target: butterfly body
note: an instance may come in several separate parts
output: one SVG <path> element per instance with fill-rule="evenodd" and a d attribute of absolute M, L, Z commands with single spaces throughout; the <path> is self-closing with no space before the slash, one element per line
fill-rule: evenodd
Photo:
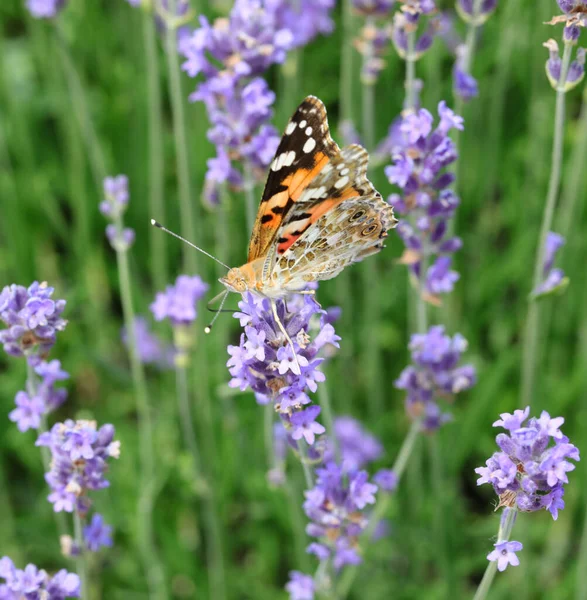
<path fill-rule="evenodd" d="M 220 281 L 230 291 L 241 293 L 249 291 L 271 299 L 277 299 L 305 289 L 308 283 L 335 277 L 348 265 L 362 260 L 381 249 L 388 230 L 397 224 L 392 208 L 374 188 L 366 176 L 368 155 L 362 147 L 355 144 L 340 149 L 330 136 L 325 108 L 320 99 L 310 96 L 303 101 L 289 121 L 272 163 L 251 237 L 247 264 L 232 269 Z"/>

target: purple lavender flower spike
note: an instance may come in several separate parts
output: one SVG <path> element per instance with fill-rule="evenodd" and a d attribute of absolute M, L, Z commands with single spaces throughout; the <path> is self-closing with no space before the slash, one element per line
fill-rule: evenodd
<path fill-rule="evenodd" d="M 392 469 L 381 469 L 374 475 L 373 479 L 376 485 L 378 485 L 380 489 L 386 492 L 394 492 L 399 482 L 397 475 Z"/>
<path fill-rule="evenodd" d="M 27 9 L 34 18 L 41 19 L 50 19 L 56 17 L 65 5 L 65 0 L 27 0 L 26 5 Z"/>
<path fill-rule="evenodd" d="M 41 420 L 46 411 L 45 405 L 42 399 L 37 396 L 30 397 L 25 391 L 19 391 L 16 395 L 15 400 L 16 408 L 9 413 L 9 419 L 17 424 L 18 429 L 23 433 L 30 429 L 38 429 L 41 424 Z"/>
<path fill-rule="evenodd" d="M 553 418 L 544 410 L 539 418 L 530 418 L 525 425 L 530 409 L 516 410 L 512 415 L 505 413 L 493 424 L 508 429 L 509 435 L 502 433 L 497 436 L 496 441 L 500 449 L 486 463 L 486 467 L 480 467 L 475 470 L 480 476 L 478 485 L 490 483 L 500 498 L 500 505 L 517 508 L 524 511 L 535 511 L 544 508 L 549 511 L 555 521 L 558 516 L 558 511 L 564 507 L 564 484 L 568 483 L 567 473 L 575 469 L 575 465 L 568 460 L 579 461 L 579 451 L 559 430 L 564 421 L 562 417 Z"/>
<path fill-rule="evenodd" d="M 318 353 L 338 346 L 339 339 L 329 321 L 327 312 L 322 310 L 310 295 L 294 296 L 286 303 L 278 302 L 278 315 L 294 345 L 293 350 L 283 335 L 273 315 L 269 301 L 247 293 L 239 303 L 240 312 L 234 313 L 244 330 L 241 336 L 239 346 L 228 346 L 229 359 L 227 363 L 232 378 L 228 385 L 244 390 L 250 389 L 254 392 L 258 403 L 265 404 L 272 403 L 288 429 L 292 429 L 294 441 L 304 437 L 308 443 L 314 443 L 315 435 L 324 432 L 323 426 L 314 421 L 320 410 L 316 405 L 304 410 L 304 406 L 311 403 L 308 393 L 316 391 L 319 383 L 325 380 L 324 373 L 318 369 L 324 359 L 318 357 Z"/>
<path fill-rule="evenodd" d="M 393 129 L 388 145 L 392 152 L 392 164 L 384 169 L 390 182 L 400 188 L 401 194 L 391 194 L 389 201 L 403 218 L 398 225 L 398 231 L 406 248 L 401 261 L 409 268 L 415 282 L 424 284 L 420 290 L 425 299 L 435 304 L 440 304 L 439 295 L 451 292 L 459 274 L 450 269 L 451 255 L 461 247 L 461 240 L 448 235 L 448 222 L 452 218 L 460 200 L 449 187 L 453 180 L 453 175 L 444 170 L 457 159 L 456 147 L 448 135 L 451 129 L 463 129 L 463 119 L 452 111 L 443 100 L 438 106 L 439 122 L 435 128 L 433 117 L 429 111 L 421 109 L 404 117 Z M 423 255 L 428 257 L 430 266 L 420 282 L 420 273 Z"/>
<path fill-rule="evenodd" d="M 341 456 L 343 467 L 350 471 L 358 470 L 379 459 L 383 453 L 383 447 L 381 443 L 377 438 L 366 431 L 360 422 L 349 416 L 341 416 L 334 419 L 334 435 L 338 444 Z M 334 449 L 329 442 L 324 458 L 325 462 L 335 459 Z"/>
<path fill-rule="evenodd" d="M 13 356 L 22 356 L 30 350 L 37 346 L 39 354 L 46 354 L 55 343 L 57 331 L 64 331 L 67 321 L 61 317 L 66 304 L 65 300 L 52 300 L 54 288 L 48 286 L 46 282 L 41 283 L 35 282 L 27 288 L 14 284 L 4 287 L 0 295 L 0 320 L 4 322 L 8 328 L 0 332 L 0 341 L 3 345 L 6 352 Z"/>
<path fill-rule="evenodd" d="M 320 34 L 329 35 L 335 27 L 330 15 L 335 6 L 335 0 L 301 0 L 294 2 L 279 0 L 266 0 L 265 5 L 269 11 L 273 13 L 279 28 L 289 30 L 292 35 L 292 47 L 294 48 L 306 45 Z"/>
<path fill-rule="evenodd" d="M 559 48 L 557 43 L 554 39 L 550 39 L 542 45 L 549 50 L 549 57 L 545 65 L 547 78 L 553 89 L 559 90 L 559 81 L 561 74 L 562 61 L 559 54 Z M 571 63 L 568 70 L 565 82 L 562 82 L 562 91 L 567 92 L 576 87 L 584 79 L 585 52 L 585 48 L 578 48 L 576 52 L 575 59 Z M 574 35 L 575 27 L 568 32 L 568 28 L 564 31 L 570 35 Z"/>
<path fill-rule="evenodd" d="M 155 365 L 162 369 L 170 368 L 173 364 L 173 349 L 165 344 L 151 331 L 150 326 L 146 318 L 138 315 L 135 319 L 135 327 L 136 341 L 138 352 L 141 362 Z M 129 341 L 127 332 L 125 326 L 121 330 L 121 338 L 124 345 L 128 346 Z"/>
<path fill-rule="evenodd" d="M 314 600 L 315 596 L 315 586 L 313 578 L 298 571 L 292 571 L 289 573 L 290 579 L 286 585 L 285 588 L 289 595 L 290 600 Z"/>
<path fill-rule="evenodd" d="M 459 334 L 452 337 L 445 334 L 443 326 L 432 326 L 426 334 L 413 334 L 409 346 L 412 358 L 412 364 L 404 369 L 394 384 L 396 388 L 406 390 L 406 409 L 411 418 L 421 418 L 423 427 L 428 430 L 434 430 L 447 421 L 447 415 L 440 411 L 438 400 L 443 397 L 449 397 L 471 388 L 476 382 L 476 372 L 472 365 L 458 365 L 467 346 L 466 340 Z"/>
<path fill-rule="evenodd" d="M 505 541 L 494 544 L 495 548 L 486 558 L 491 562 L 497 562 L 497 567 L 500 572 L 502 572 L 506 569 L 508 565 L 517 566 L 519 565 L 519 559 L 515 553 L 523 550 L 523 545 L 517 541 Z"/>
<path fill-rule="evenodd" d="M 544 250 L 543 267 L 542 271 L 543 278 L 540 284 L 533 290 L 532 295 L 535 299 L 556 293 L 562 293 L 569 283 L 569 280 L 561 269 L 553 268 L 554 262 L 559 249 L 566 243 L 563 237 L 553 232 L 549 232 L 546 238 Z"/>
<path fill-rule="evenodd" d="M 465 22 L 473 24 L 477 26 L 482 25 L 494 11 L 497 5 L 497 0 L 483 0 L 475 12 L 475 0 L 458 0 L 456 4 L 456 8 L 459 15 Z"/>
<path fill-rule="evenodd" d="M 123 228 L 122 217 L 127 208 L 129 199 L 128 180 L 127 175 L 120 175 L 113 177 L 105 177 L 103 185 L 105 200 L 100 203 L 99 210 L 111 223 L 106 226 L 106 235 L 113 249 L 119 252 L 123 252 L 129 249 L 134 242 L 135 236 L 135 232 L 131 228 Z"/>
<path fill-rule="evenodd" d="M 187 326 L 194 322 L 197 316 L 196 304 L 205 294 L 209 287 L 199 276 L 194 276 L 180 275 L 176 280 L 175 285 L 167 287 L 165 291 L 157 293 L 155 300 L 150 307 L 156 321 L 169 319 L 174 326 L 182 325 Z"/>
<path fill-rule="evenodd" d="M 29 563 L 24 570 L 17 569 L 10 558 L 4 556 L 0 561 L 0 579 L 4 579 L 4 583 L 0 585 L 0 599 L 5 600 L 18 600 L 23 598 L 32 599 L 63 600 L 67 598 L 76 598 L 80 596 L 81 581 L 78 575 L 62 570 L 58 571 L 52 578 L 46 572 Z"/>
<path fill-rule="evenodd" d="M 51 470 L 44 476 L 52 491 L 48 498 L 53 505 L 55 512 L 65 511 L 70 512 L 76 510 L 84 515 L 91 504 L 86 492 L 108 487 L 109 483 L 106 479 L 107 461 L 111 458 L 118 458 L 120 453 L 120 442 L 114 440 L 114 426 L 107 424 L 98 429 L 95 421 L 67 421 L 55 424 L 50 431 L 41 434 L 37 440 L 36 445 L 49 447 L 52 456 Z"/>
<path fill-rule="evenodd" d="M 331 557 L 336 570 L 350 564 L 360 564 L 361 558 L 358 548 L 358 540 L 368 523 L 368 517 L 362 513 L 367 506 L 375 503 L 375 494 L 379 486 L 369 483 L 367 472 L 354 470 L 348 471 L 329 461 L 322 467 L 316 470 L 317 480 L 315 487 L 305 492 L 306 500 L 304 504 L 304 510 L 312 522 L 307 526 L 307 533 L 318 540 L 308 547 L 307 551 L 316 555 L 321 561 Z"/>
<path fill-rule="evenodd" d="M 95 513 L 92 518 L 90 524 L 83 528 L 83 532 L 84 540 L 87 547 L 90 551 L 95 552 L 99 551 L 101 547 L 110 547 L 113 545 L 112 538 L 112 527 L 106 524 L 103 519 L 102 515 Z"/>

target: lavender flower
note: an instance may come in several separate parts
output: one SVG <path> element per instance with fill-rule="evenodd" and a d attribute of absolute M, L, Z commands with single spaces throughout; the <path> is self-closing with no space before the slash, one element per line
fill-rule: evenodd
<path fill-rule="evenodd" d="M 310 576 L 297 571 L 290 571 L 290 579 L 285 588 L 290 596 L 290 600 L 314 600 L 315 587 L 313 578 Z"/>
<path fill-rule="evenodd" d="M 68 392 L 63 388 L 55 389 L 55 383 L 69 378 L 69 374 L 61 369 L 60 361 L 54 360 L 49 362 L 43 361 L 36 356 L 30 356 L 28 361 L 35 364 L 34 369 L 37 375 L 42 376 L 39 382 L 30 380 L 27 391 L 18 391 L 15 398 L 16 407 L 9 415 L 10 420 L 16 423 L 20 431 L 24 432 L 30 429 L 38 429 L 41 424 L 43 415 L 48 414 L 65 402 Z"/>
<path fill-rule="evenodd" d="M 435 36 L 440 30 L 442 23 L 438 17 L 431 18 L 436 12 L 436 7 L 433 0 L 402 0 L 400 10 L 393 15 L 393 21 L 391 37 L 398 54 L 402 59 L 417 60 L 431 47 Z M 409 39 L 411 35 L 415 36 L 413 49 L 409 47 Z M 428 18 L 422 20 L 423 16 Z"/>
<path fill-rule="evenodd" d="M 80 579 L 77 574 L 69 573 L 64 569 L 59 571 L 52 577 L 32 564 L 28 564 L 24 570 L 17 569 L 11 559 L 5 556 L 0 561 L 0 578 L 4 580 L 4 584 L 0 584 L 0 597 L 4 600 L 20 600 L 24 598 L 31 599 L 62 600 L 79 597 L 81 584 Z"/>
<path fill-rule="evenodd" d="M 173 352 L 172 348 L 167 346 L 151 331 L 150 326 L 146 318 L 138 315 L 135 319 L 135 331 L 137 348 L 140 359 L 144 364 L 153 364 L 162 368 L 167 368 L 171 366 L 173 362 Z M 121 338 L 125 346 L 128 346 L 129 341 L 127 332 L 125 326 L 121 330 Z"/>
<path fill-rule="evenodd" d="M 165 319 L 169 319 L 173 326 L 189 326 L 194 322 L 197 316 L 196 304 L 205 294 L 210 287 L 198 276 L 179 275 L 176 280 L 175 285 L 166 287 L 165 292 L 160 292 L 156 294 L 155 301 L 151 304 L 150 309 L 157 321 L 161 321 Z"/>
<path fill-rule="evenodd" d="M 95 513 L 92 518 L 90 524 L 83 528 L 83 532 L 84 540 L 87 547 L 90 551 L 95 552 L 99 551 L 101 547 L 111 547 L 113 544 L 111 534 L 112 536 L 112 527 L 106 524 L 103 519 L 102 515 Z"/>
<path fill-rule="evenodd" d="M 296 358 L 273 316 L 268 300 L 256 297 L 249 293 L 239 303 L 240 312 L 235 314 L 244 328 L 239 346 L 229 346 L 228 351 L 231 357 L 227 363 L 232 378 L 228 385 L 244 390 L 251 388 L 260 404 L 272 402 L 288 429 L 293 427 L 297 439 L 305 438 L 308 443 L 313 443 L 313 434 L 322 432 L 322 426 L 313 423 L 318 414 L 317 407 L 299 413 L 303 407 L 311 402 L 308 392 L 316 392 L 318 383 L 325 381 L 325 376 L 318 368 L 324 359 L 318 357 L 318 352 L 328 344 L 338 347 L 339 337 L 335 334 L 333 326 L 325 321 L 325 314 L 312 297 L 298 296 L 288 300 L 287 310 L 284 302 L 278 303 L 278 315 L 294 345 Z M 321 314 L 319 329 L 312 340 L 309 335 L 312 316 Z"/>
<path fill-rule="evenodd" d="M 14 284 L 4 287 L 0 295 L 0 318 L 9 328 L 0 332 L 0 341 L 8 354 L 19 357 L 36 347 L 40 353 L 47 353 L 54 344 L 56 339 L 56 332 L 64 330 L 67 323 L 61 316 L 66 304 L 65 300 L 52 300 L 54 288 L 48 286 L 46 282 L 40 283 L 35 281 L 28 288 Z"/>
<path fill-rule="evenodd" d="M 379 75 L 384 68 L 386 63 L 383 57 L 387 51 L 392 34 L 392 28 L 388 26 L 379 27 L 369 20 L 361 30 L 359 37 L 355 39 L 354 44 L 359 53 L 363 56 L 363 60 L 361 76 L 363 83 L 370 85 L 375 83 Z"/>
<path fill-rule="evenodd" d="M 426 334 L 413 334 L 409 346 L 413 364 L 405 368 L 394 383 L 396 388 L 406 390 L 406 409 L 411 418 L 421 418 L 423 429 L 434 430 L 450 419 L 450 415 L 442 413 L 438 405 L 438 400 L 443 397 L 449 399 L 460 392 L 470 389 L 476 382 L 476 372 L 472 365 L 459 365 L 462 353 L 467 349 L 467 341 L 460 333 L 452 337 L 445 334 L 443 326 L 432 326 Z"/>
<path fill-rule="evenodd" d="M 352 0 L 352 9 L 361 16 L 387 16 L 393 7 L 395 0 Z"/>
<path fill-rule="evenodd" d="M 535 297 L 542 297 L 554 293 L 560 293 L 567 287 L 569 280 L 565 275 L 562 269 L 553 267 L 555 258 L 559 250 L 565 243 L 564 238 L 560 235 L 553 232 L 548 232 L 545 242 L 543 266 L 543 281 L 533 290 L 532 295 Z"/>
<path fill-rule="evenodd" d="M 480 476 L 476 484 L 490 483 L 499 497 L 501 506 L 514 507 L 522 511 L 536 511 L 544 508 L 550 512 L 555 521 L 558 516 L 558 511 L 564 508 L 564 484 L 568 483 L 567 472 L 574 470 L 575 466 L 569 460 L 579 461 L 579 451 L 559 429 L 564 422 L 563 417 L 553 418 L 544 410 L 539 418 L 532 418 L 524 425 L 530 411 L 528 406 L 523 410 L 516 410 L 513 414 L 503 413 L 501 419 L 492 424 L 508 430 L 509 434 L 501 433 L 495 438 L 500 450 L 486 461 L 486 466 L 474 469 Z"/>
<path fill-rule="evenodd" d="M 554 39 L 550 39 L 542 45 L 549 50 L 549 58 L 545 65 L 547 78 L 553 89 L 558 90 L 561 73 L 562 60 L 559 55 L 559 48 L 557 43 Z M 563 91 L 566 92 L 576 87 L 584 79 L 584 74 L 585 56 L 586 52 L 584 48 L 578 48 L 576 52 L 576 56 L 569 66 L 565 82 L 563 84 Z"/>
<path fill-rule="evenodd" d="M 358 548 L 358 538 L 367 526 L 368 520 L 362 512 L 367 506 L 375 503 L 375 494 L 378 488 L 368 481 L 367 471 L 345 471 L 333 462 L 328 462 L 321 468 L 316 470 L 317 482 L 314 488 L 305 492 L 304 510 L 312 522 L 307 526 L 307 533 L 318 540 L 308 547 L 307 551 L 315 555 L 321 560 L 331 559 L 336 571 L 349 564 L 358 564 L 362 561 Z"/>
<path fill-rule="evenodd" d="M 334 435 L 338 443 L 342 461 L 343 469 L 353 471 L 363 468 L 370 463 L 379 459 L 383 453 L 383 447 L 380 441 L 366 430 L 359 421 L 349 416 L 337 417 L 334 421 Z M 334 459 L 334 450 L 329 443 L 323 460 L 327 462 Z"/>
<path fill-rule="evenodd" d="M 334 30 L 334 24 L 330 15 L 335 6 L 335 0 L 266 0 L 265 4 L 268 10 L 272 11 L 279 27 L 290 31 L 292 35 L 292 47 L 296 48 L 307 44 L 320 34 L 329 34 Z"/>
<path fill-rule="evenodd" d="M 502 542 L 494 543 L 495 549 L 486 558 L 491 562 L 497 561 L 497 567 L 500 572 L 504 571 L 508 565 L 517 566 L 519 565 L 519 559 L 515 553 L 523 550 L 523 545 L 517 541 L 506 541 Z"/>
<path fill-rule="evenodd" d="M 463 119 L 457 115 L 442 101 L 438 105 L 439 123 L 433 130 L 433 117 L 425 108 L 408 115 L 394 128 L 393 135 L 389 142 L 392 152 L 393 163 L 385 169 L 389 182 L 401 188 L 402 194 L 391 194 L 389 201 L 405 218 L 400 221 L 397 230 L 406 247 L 402 260 L 409 268 L 415 280 L 419 282 L 423 258 L 427 264 L 434 255 L 439 255 L 426 272 L 421 292 L 426 300 L 439 304 L 438 295 L 450 292 L 459 275 L 450 269 L 451 264 L 450 255 L 462 247 L 461 239 L 447 236 L 448 222 L 453 216 L 460 201 L 453 191 L 448 189 L 455 177 L 444 169 L 456 160 L 457 154 L 454 144 L 447 134 L 452 129 L 463 129 Z"/>
<path fill-rule="evenodd" d="M 77 511 L 84 515 L 91 504 L 86 492 L 108 487 L 109 483 L 105 478 L 108 458 L 118 458 L 120 453 L 120 441 L 114 441 L 114 426 L 107 424 L 98 429 L 95 421 L 67 421 L 55 424 L 50 431 L 41 434 L 37 440 L 36 445 L 49 447 L 52 457 L 51 468 L 45 477 L 52 491 L 48 498 L 53 505 L 55 512 L 65 511 L 70 512 Z"/>
<path fill-rule="evenodd" d="M 560 23 L 564 23 L 565 27 L 563 36 L 566 42 L 575 43 L 580 35 L 580 28 L 587 28 L 587 4 L 586 0 L 557 0 L 559 7 L 564 14 L 553 17 L 553 19 L 547 23 L 553 25 Z"/>
<path fill-rule="evenodd" d="M 105 199 L 99 206 L 100 212 L 107 218 L 112 221 L 106 228 L 106 235 L 113 249 L 119 252 L 123 252 L 129 249 L 133 243 L 135 238 L 135 233 L 133 229 L 123 227 L 122 217 L 127 208 L 129 199 L 128 183 L 128 179 L 126 175 L 119 175 L 115 177 L 105 177 L 103 184 Z"/>
<path fill-rule="evenodd" d="M 457 12 L 462 19 L 467 23 L 477 26 L 482 25 L 491 15 L 494 11 L 497 5 L 497 0 L 482 0 L 481 2 L 477 2 L 478 6 L 476 6 L 476 0 L 457 0 L 456 5 Z"/>
<path fill-rule="evenodd" d="M 42 19 L 40 18 L 48 19 L 56 17 L 58 13 L 62 10 L 65 5 L 65 0 L 27 0 L 26 6 L 31 15 L 35 18 Z"/>
<path fill-rule="evenodd" d="M 373 479 L 376 485 L 383 491 L 390 492 L 394 492 L 399 482 L 397 475 L 392 469 L 381 469 L 374 475 Z"/>
<path fill-rule="evenodd" d="M 464 101 L 468 101 L 479 95 L 478 84 L 475 78 L 467 71 L 466 56 L 469 49 L 463 44 L 456 47 L 456 58 L 453 70 L 453 92 L 455 96 L 460 98 Z"/>

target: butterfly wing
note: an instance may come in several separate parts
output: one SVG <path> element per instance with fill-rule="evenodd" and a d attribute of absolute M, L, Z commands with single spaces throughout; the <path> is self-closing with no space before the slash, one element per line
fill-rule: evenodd
<path fill-rule="evenodd" d="M 388 230 L 396 226 L 397 221 L 394 217 L 392 207 L 383 200 L 378 192 L 374 190 L 367 195 L 344 200 L 322 215 L 310 225 L 304 235 L 299 237 L 285 252 L 278 257 L 270 275 L 270 285 L 285 291 L 298 291 L 304 288 L 308 282 L 330 279 L 336 276 L 347 266 L 379 251 L 382 247 Z"/>
<path fill-rule="evenodd" d="M 319 99 L 313 96 L 308 96 L 297 109 L 288 124 L 269 169 L 269 173 L 249 244 L 248 263 L 267 254 L 286 216 L 314 179 L 339 152 L 339 148 L 330 136 L 325 107 Z"/>

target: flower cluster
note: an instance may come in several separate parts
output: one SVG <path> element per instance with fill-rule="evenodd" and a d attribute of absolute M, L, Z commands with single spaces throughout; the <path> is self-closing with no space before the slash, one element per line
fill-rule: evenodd
<path fill-rule="evenodd" d="M 550 39 L 542 45 L 549 50 L 549 58 L 545 64 L 547 78 L 553 89 L 558 90 L 561 76 L 562 60 L 559 54 L 559 48 L 557 43 L 554 39 Z M 565 80 L 562 84 L 563 90 L 566 92 L 574 88 L 584 79 L 585 69 L 586 49 L 581 47 L 576 50 L 575 59 L 570 63 Z"/>
<path fill-rule="evenodd" d="M 164 292 L 158 292 L 150 308 L 156 320 L 161 321 L 165 319 L 169 319 L 173 326 L 187 326 L 193 323 L 197 316 L 196 304 L 205 294 L 210 286 L 202 280 L 199 276 L 180 275 L 173 286 L 168 286 Z"/>
<path fill-rule="evenodd" d="M 87 513 L 91 503 L 87 495 L 87 491 L 107 488 L 109 484 L 105 477 L 108 466 L 108 459 L 120 457 L 120 441 L 114 441 L 114 427 L 108 423 L 98 429 L 95 421 L 78 421 L 68 420 L 63 423 L 56 423 L 50 431 L 41 434 L 35 445 L 49 447 L 52 457 L 51 468 L 45 477 L 52 491 L 48 498 L 53 505 L 55 512 L 65 511 L 70 512 L 77 511 L 83 515 Z"/>
<path fill-rule="evenodd" d="M 283 63 L 289 50 L 307 42 L 320 32 L 329 32 L 333 26 L 328 13 L 334 4 L 333 0 L 286 2 L 282 0 L 236 0 L 228 18 L 217 19 L 212 25 L 205 17 L 200 17 L 200 27 L 180 43 L 180 50 L 186 59 L 182 68 L 192 77 L 203 76 L 190 99 L 205 102 L 211 126 L 207 136 L 216 147 L 216 157 L 208 161 L 204 195 L 209 202 L 218 203 L 221 184 L 226 183 L 239 189 L 243 184 L 243 174 L 233 165 L 234 161 L 244 161 L 247 169 L 260 178 L 273 157 L 279 142 L 278 130 L 268 124 L 272 116 L 275 96 L 260 76 L 273 64 Z"/>
<path fill-rule="evenodd" d="M 380 441 L 373 435 L 368 432 L 359 421 L 349 416 L 342 416 L 334 419 L 334 429 L 333 436 L 336 440 L 340 453 L 343 469 L 350 471 L 354 471 L 363 468 L 370 463 L 379 459 L 383 453 L 383 447 Z M 335 452 L 329 439 L 324 457 L 325 463 L 335 459 Z"/>
<path fill-rule="evenodd" d="M 64 330 L 67 323 L 61 316 L 66 304 L 66 300 L 56 300 L 52 299 L 54 288 L 48 286 L 46 282 L 41 283 L 35 282 L 27 288 L 14 284 L 4 287 L 0 295 L 0 319 L 6 324 L 8 328 L 0 332 L 0 341 L 8 354 L 19 357 L 36 347 L 41 354 L 48 352 L 55 342 L 57 332 Z"/>
<path fill-rule="evenodd" d="M 451 399 L 454 395 L 471 388 L 476 383 L 476 374 L 473 365 L 459 365 L 462 353 L 467 349 L 467 342 L 462 335 L 457 334 L 452 337 L 446 335 L 443 326 L 432 326 L 426 334 L 413 334 L 409 346 L 413 364 L 404 369 L 394 384 L 396 388 L 406 390 L 406 406 L 408 414 L 413 418 L 422 418 L 422 427 L 427 430 L 434 430 L 450 419 L 450 415 L 442 412 L 437 402 L 441 398 Z"/>
<path fill-rule="evenodd" d="M 440 20 L 434 16 L 437 11 L 434 0 L 402 0 L 401 9 L 393 15 L 392 40 L 397 52 L 402 59 L 418 60 L 431 46 L 440 26 Z M 410 47 L 410 39 L 414 35 L 413 47 Z"/>
<path fill-rule="evenodd" d="M 564 14 L 556 16 L 547 24 L 554 25 L 560 23 L 565 23 L 563 35 L 563 40 L 567 43 L 576 43 L 580 34 L 580 28 L 587 27 L 587 0 L 557 0 L 559 7 Z"/>
<path fill-rule="evenodd" d="M 560 235 L 553 232 L 548 232 L 545 242 L 542 270 L 542 282 L 533 290 L 532 295 L 535 297 L 540 297 L 557 292 L 562 292 L 568 284 L 569 280 L 565 275 L 563 270 L 559 268 L 554 268 L 554 261 L 559 250 L 565 243 L 564 238 Z"/>
<path fill-rule="evenodd" d="M 134 329 L 139 357 L 142 363 L 147 364 L 152 364 L 164 369 L 169 367 L 173 362 L 173 351 L 171 347 L 165 345 L 150 329 L 149 323 L 145 317 L 137 316 L 134 323 Z M 129 343 L 128 334 L 125 326 L 121 330 L 121 340 L 127 348 Z"/>
<path fill-rule="evenodd" d="M 106 235 L 112 247 L 117 251 L 125 251 L 133 244 L 135 237 L 135 232 L 130 228 L 124 228 L 122 220 L 123 215 L 127 208 L 129 199 L 128 182 L 127 176 L 123 175 L 119 175 L 115 177 L 105 177 L 103 184 L 105 199 L 99 206 L 100 212 L 112 222 L 106 228 Z"/>
<path fill-rule="evenodd" d="M 239 303 L 240 312 L 235 314 L 244 328 L 239 346 L 228 346 L 230 357 L 227 365 L 232 378 L 228 385 L 245 390 L 249 388 L 253 390 L 259 403 L 264 404 L 272 402 L 295 441 L 304 437 L 309 444 L 313 443 L 315 434 L 323 432 L 322 426 L 314 422 L 320 411 L 316 405 L 303 410 L 303 407 L 311 402 L 307 392 L 316 392 L 318 383 L 324 381 L 326 376 L 317 368 L 324 359 L 316 355 L 327 343 L 338 347 L 339 336 L 335 334 L 332 324 L 327 321 L 328 314 L 322 310 L 311 296 L 307 295 L 295 297 L 288 301 L 287 308 L 284 302 L 279 302 L 277 306 L 278 316 L 293 344 L 293 349 L 283 334 L 273 315 L 269 300 L 256 297 L 249 293 Z M 309 334 L 312 316 L 320 314 L 320 328 L 311 340 Z"/>
<path fill-rule="evenodd" d="M 24 598 L 32 600 L 64 600 L 68 598 L 76 598 L 80 596 L 81 581 L 78 575 L 70 573 L 63 569 L 51 577 L 43 570 L 30 563 L 23 570 L 17 569 L 11 559 L 6 556 L 0 559 L 0 577 L 5 582 L 0 584 L 0 597 L 4 600 L 20 600 Z"/>
<path fill-rule="evenodd" d="M 61 364 L 59 360 L 53 360 L 49 362 L 44 361 L 34 354 L 27 359 L 38 377 L 30 375 L 27 384 L 27 390 L 17 392 L 15 399 L 16 408 L 9 415 L 10 420 L 16 423 L 19 430 L 24 432 L 30 429 L 37 429 L 41 426 L 42 416 L 51 412 L 64 403 L 67 397 L 67 390 L 63 388 L 55 389 L 55 383 L 69 378 L 69 374 L 61 369 Z"/>
<path fill-rule="evenodd" d="M 486 466 L 474 469 L 480 476 L 476 484 L 490 483 L 499 497 L 501 506 L 514 507 L 520 510 L 529 512 L 544 509 L 548 510 L 556 521 L 559 510 L 564 509 L 564 484 L 568 483 L 567 472 L 574 470 L 575 466 L 569 460 L 579 461 L 579 451 L 559 429 L 564 422 L 562 417 L 553 418 L 544 410 L 539 418 L 532 417 L 524 424 L 529 414 L 529 407 L 523 410 L 516 410 L 513 414 L 505 413 L 492 426 L 505 428 L 509 433 L 499 433 L 495 441 L 501 450 L 486 461 Z"/>
<path fill-rule="evenodd" d="M 377 485 L 369 482 L 367 472 L 363 470 L 346 470 L 331 461 L 316 470 L 317 479 L 315 487 L 305 492 L 304 511 L 311 521 L 306 530 L 308 534 L 317 540 L 308 545 L 307 551 L 317 557 L 320 561 L 331 560 L 335 569 L 339 570 L 346 565 L 355 565 L 360 563 L 362 559 L 358 550 L 358 540 L 368 524 L 368 518 L 363 512 L 367 506 L 375 503 L 375 495 L 378 489 Z"/>
<path fill-rule="evenodd" d="M 462 246 L 461 240 L 456 237 L 447 237 L 448 222 L 454 215 L 459 199 L 449 187 L 454 180 L 454 175 L 446 171 L 446 167 L 457 159 L 457 151 L 447 132 L 454 128 L 463 130 L 463 119 L 457 115 L 442 101 L 438 104 L 439 123 L 433 130 L 433 117 L 425 108 L 408 115 L 395 127 L 390 142 L 393 164 L 386 167 L 385 172 L 390 182 L 401 188 L 402 194 L 391 194 L 389 201 L 403 218 L 398 225 L 397 230 L 406 247 L 402 260 L 410 269 L 415 278 L 420 284 L 420 293 L 430 302 L 439 303 L 438 294 L 450 293 L 458 277 L 457 273 L 451 270 L 452 254 Z M 430 259 L 437 254 L 435 262 L 422 274 L 423 265 L 430 264 Z"/>
<path fill-rule="evenodd" d="M 26 6 L 31 15 L 35 18 L 40 18 L 48 19 L 56 17 L 58 13 L 62 10 L 65 5 L 65 0 L 27 0 Z"/>
<path fill-rule="evenodd" d="M 363 28 L 361 28 L 359 36 L 355 39 L 354 44 L 356 48 L 363 58 L 361 74 L 361 79 L 364 84 L 373 85 L 377 80 L 379 75 L 386 65 L 386 63 L 383 57 L 387 50 L 392 34 L 392 28 L 388 25 L 378 26 L 369 18 Z"/>

